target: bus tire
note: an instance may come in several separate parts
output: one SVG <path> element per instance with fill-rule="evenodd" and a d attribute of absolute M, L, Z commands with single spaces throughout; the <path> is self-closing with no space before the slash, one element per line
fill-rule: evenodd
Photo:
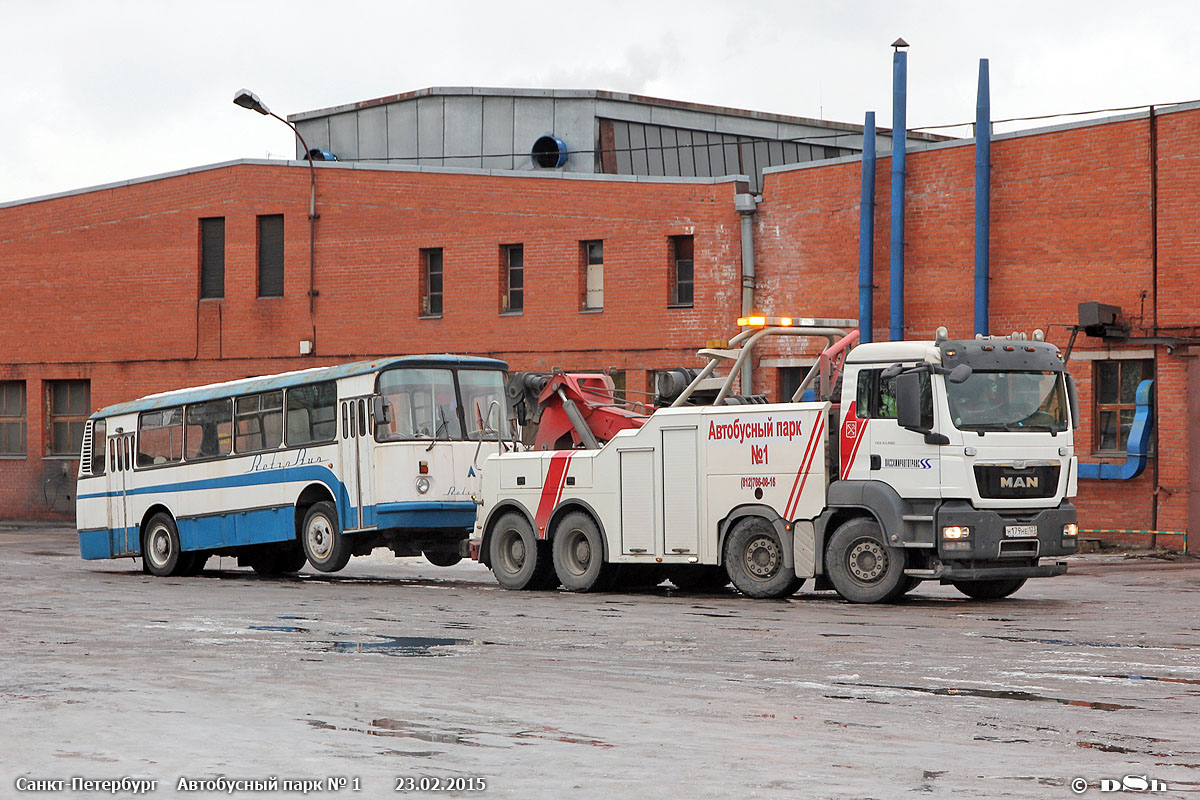
<path fill-rule="evenodd" d="M 786 597 L 796 592 L 805 580 L 796 576 L 793 570 L 786 566 L 782 543 L 773 525 L 759 517 L 745 517 L 736 524 L 726 539 L 724 554 L 726 572 L 736 589 L 745 596 L 758 599 L 769 599 Z"/>
<path fill-rule="evenodd" d="M 180 566 L 177 574 L 184 576 L 195 576 L 201 573 L 211 554 L 206 551 L 186 551 L 181 554 L 180 562 Z"/>
<path fill-rule="evenodd" d="M 321 501 L 310 507 L 304 518 L 300 538 L 305 556 L 314 569 L 326 573 L 336 572 L 345 567 L 352 555 L 352 548 L 346 536 L 341 533 L 337 519 L 336 508 L 332 503 Z"/>
<path fill-rule="evenodd" d="M 142 544 L 143 571 L 155 576 L 164 577 L 179 575 L 192 560 L 191 556 L 183 554 L 176 524 L 169 514 L 160 512 L 151 517 L 146 527 Z"/>
<path fill-rule="evenodd" d="M 542 542 L 538 541 L 531 526 L 524 516 L 516 512 L 508 512 L 500 517 L 493 526 L 488 542 L 489 562 L 492 573 L 503 588 L 511 590 L 529 590 L 547 588 L 548 580 L 547 573 L 553 574 L 553 566 Z"/>
<path fill-rule="evenodd" d="M 565 515 L 555 526 L 552 548 L 554 571 L 563 587 L 569 591 L 580 592 L 601 591 L 609 587 L 616 576 L 614 567 L 604 562 L 603 537 L 594 520 L 585 512 L 575 511 Z"/>
<path fill-rule="evenodd" d="M 253 570 L 258 574 L 267 576 L 294 573 L 300 570 L 307 562 L 307 557 L 303 548 L 298 541 L 293 541 L 274 544 L 263 545 L 250 564 Z"/>
<path fill-rule="evenodd" d="M 459 563 L 463 557 L 457 550 L 438 549 L 422 550 L 422 555 L 433 565 L 441 567 L 450 567 Z"/>
<path fill-rule="evenodd" d="M 953 582 L 954 587 L 967 596 L 976 600 L 996 600 L 1006 598 L 1021 588 L 1026 582 L 1026 578 L 1015 578 L 1013 579 L 999 579 Z"/>
<path fill-rule="evenodd" d="M 838 594 L 851 603 L 887 603 L 899 599 L 909 587 L 908 577 L 904 574 L 906 555 L 903 549 L 890 547 L 886 542 L 879 525 L 873 518 L 860 517 L 848 521 L 838 528 L 829 541 L 826 551 L 825 563 L 826 573 Z"/>

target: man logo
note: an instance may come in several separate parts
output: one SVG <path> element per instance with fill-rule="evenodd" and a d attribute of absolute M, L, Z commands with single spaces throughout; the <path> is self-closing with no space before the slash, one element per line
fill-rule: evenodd
<path fill-rule="evenodd" d="M 1000 479 L 1000 487 L 1013 489 L 1022 488 L 1038 488 L 1039 484 L 1039 478 L 1035 476 L 1002 476 Z"/>

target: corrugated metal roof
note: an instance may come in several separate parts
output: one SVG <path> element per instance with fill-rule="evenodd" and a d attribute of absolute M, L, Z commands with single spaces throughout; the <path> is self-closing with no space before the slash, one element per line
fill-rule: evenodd
<path fill-rule="evenodd" d="M 173 407 L 188 403 L 195 403 L 241 395 L 282 389 L 322 381 L 333 380 L 371 373 L 397 366 L 415 367 L 420 366 L 447 365 L 508 370 L 506 362 L 485 357 L 428 354 L 388 357 L 326 367 L 320 367 L 266 376 L 254 377 L 155 394 L 103 408 L 93 414 L 92 418 L 102 418 L 117 415 Z"/>

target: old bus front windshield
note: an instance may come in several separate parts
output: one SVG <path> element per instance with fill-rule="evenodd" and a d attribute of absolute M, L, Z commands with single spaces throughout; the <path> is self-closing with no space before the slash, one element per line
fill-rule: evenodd
<path fill-rule="evenodd" d="M 388 369 L 379 375 L 378 390 L 391 407 L 391 422 L 377 426 L 377 439 L 385 440 L 435 439 L 457 441 L 468 439 L 493 438 L 506 419 L 504 374 L 497 370 L 458 370 L 456 387 L 455 370 L 439 368 L 401 368 Z"/>
<path fill-rule="evenodd" d="M 984 431 L 1039 431 L 1062 432 L 1069 426 L 1068 405 L 1060 372 L 1039 372 L 975 371 L 962 383 L 946 382 L 950 413 L 954 426 L 961 430 Z"/>

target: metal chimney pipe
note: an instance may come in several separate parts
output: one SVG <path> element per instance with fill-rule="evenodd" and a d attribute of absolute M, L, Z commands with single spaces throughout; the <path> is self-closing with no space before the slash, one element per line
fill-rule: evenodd
<path fill-rule="evenodd" d="M 989 59 L 980 59 L 979 66 L 975 135 L 976 139 L 975 214 L 974 333 L 985 336 L 989 334 L 990 243 L 990 159 L 991 139 Z"/>
<path fill-rule="evenodd" d="M 873 299 L 875 182 L 876 176 L 876 135 L 875 112 L 866 112 L 863 136 L 862 165 L 862 180 L 860 210 L 859 296 L 859 326 L 861 342 L 873 342 Z"/>
<path fill-rule="evenodd" d="M 906 121 L 907 53 L 902 49 L 908 46 L 902 38 L 891 45 L 895 48 L 893 63 L 893 114 L 891 180 L 890 273 L 890 326 L 889 333 L 891 340 L 898 341 L 904 339 L 904 260 Z"/>

